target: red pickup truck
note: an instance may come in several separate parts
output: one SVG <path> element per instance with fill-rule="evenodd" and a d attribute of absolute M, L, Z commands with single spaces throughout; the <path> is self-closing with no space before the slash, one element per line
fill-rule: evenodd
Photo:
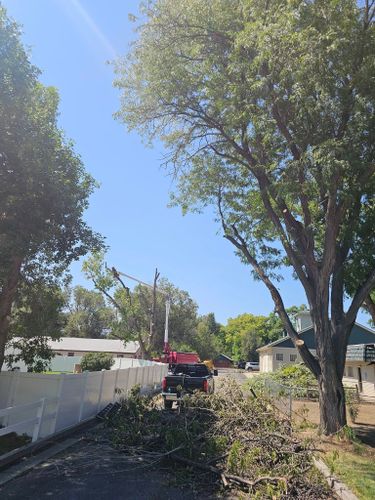
<path fill-rule="evenodd" d="M 217 376 L 217 370 L 211 372 L 204 363 L 187 364 L 181 363 L 175 365 L 168 374 L 162 381 L 162 394 L 164 401 L 164 405 L 165 409 L 172 409 L 173 403 L 175 402 L 179 403 L 181 399 L 185 394 L 189 394 L 196 390 L 199 390 L 210 394 L 214 392 L 214 381 L 213 376 Z"/>

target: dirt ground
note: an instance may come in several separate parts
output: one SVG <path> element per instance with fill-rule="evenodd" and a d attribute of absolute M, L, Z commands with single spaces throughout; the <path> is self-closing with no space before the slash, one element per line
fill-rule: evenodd
<path fill-rule="evenodd" d="M 375 447 L 375 404 L 371 403 L 361 403 L 359 406 L 359 411 L 355 423 L 352 422 L 349 415 L 347 415 L 347 419 L 350 426 L 354 428 L 357 435 L 362 441 L 370 446 Z M 301 420 L 297 415 L 304 415 L 306 419 L 313 424 L 318 425 L 319 423 L 319 406 L 318 402 L 312 401 L 293 401 L 292 408 L 294 416 L 297 420 Z"/>

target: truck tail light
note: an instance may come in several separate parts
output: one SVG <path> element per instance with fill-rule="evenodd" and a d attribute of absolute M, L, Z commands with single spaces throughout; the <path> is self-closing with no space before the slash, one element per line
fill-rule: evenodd
<path fill-rule="evenodd" d="M 207 394 L 208 390 L 208 382 L 209 381 L 205 380 L 203 382 L 203 388 L 204 392 L 206 392 Z"/>
<path fill-rule="evenodd" d="M 162 390 L 165 392 L 167 388 L 167 381 L 165 377 L 164 377 L 162 381 Z"/>

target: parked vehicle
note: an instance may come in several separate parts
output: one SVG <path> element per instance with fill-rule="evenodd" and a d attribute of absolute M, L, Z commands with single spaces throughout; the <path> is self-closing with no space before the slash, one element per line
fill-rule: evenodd
<path fill-rule="evenodd" d="M 206 365 L 202 363 L 190 364 L 176 364 L 162 381 L 162 394 L 164 401 L 164 405 L 165 409 L 171 409 L 175 401 L 178 404 L 183 396 L 197 390 L 212 394 L 214 391 L 214 381 L 213 376 L 217 374 L 217 370 L 210 371 Z"/>
<path fill-rule="evenodd" d="M 245 370 L 250 371 L 259 371 L 260 368 L 259 363 L 260 362 L 254 362 L 248 361 L 250 362 L 246 362 L 245 369 Z"/>
<path fill-rule="evenodd" d="M 244 361 L 239 361 L 237 364 L 237 368 L 240 369 L 245 369 L 246 365 L 246 362 Z"/>

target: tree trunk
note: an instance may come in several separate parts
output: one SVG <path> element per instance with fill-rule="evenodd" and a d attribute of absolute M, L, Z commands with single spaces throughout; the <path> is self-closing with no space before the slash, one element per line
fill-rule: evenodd
<path fill-rule="evenodd" d="M 322 434 L 329 435 L 336 433 L 346 425 L 345 395 L 342 381 L 337 375 L 334 363 L 321 362 L 321 374 L 318 381 L 319 387 L 320 422 L 320 427 Z"/>
<path fill-rule="evenodd" d="M 10 264 L 9 269 L 8 276 L 4 284 L 0 294 L 0 370 L 1 370 L 4 360 L 5 347 L 7 342 L 9 329 L 9 323 L 10 323 L 12 307 L 16 293 L 20 275 L 20 271 L 23 259 L 20 257 L 13 257 Z"/>
<path fill-rule="evenodd" d="M 314 308 L 315 318 L 314 324 L 316 343 L 317 356 L 319 360 L 320 369 L 320 373 L 318 377 L 320 412 L 320 429 L 323 434 L 328 435 L 335 434 L 346 425 L 345 394 L 342 381 L 346 354 L 347 334 L 347 329 L 351 330 L 351 326 L 346 328 L 342 325 L 335 325 L 329 321 L 327 309 L 319 308 Z"/>

